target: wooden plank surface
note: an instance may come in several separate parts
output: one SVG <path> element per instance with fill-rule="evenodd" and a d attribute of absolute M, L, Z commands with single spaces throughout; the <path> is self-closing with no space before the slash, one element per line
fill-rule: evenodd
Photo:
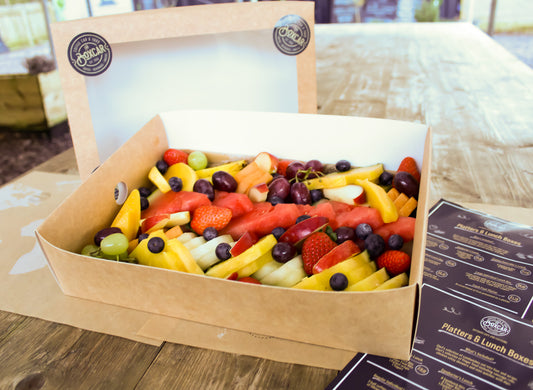
<path fill-rule="evenodd" d="M 320 114 L 356 115 L 428 123 L 434 129 L 431 195 L 433 201 L 443 197 L 451 201 L 486 203 L 526 207 L 533 205 L 533 91 L 533 71 L 472 25 L 447 23 L 443 24 L 408 24 L 316 25 L 318 102 Z M 33 384 L 35 388 L 127 388 L 278 389 L 323 389 L 336 375 L 337 371 L 274 362 L 266 360 L 167 343 L 160 348 L 38 320 L 0 312 L 0 388 L 14 388 L 17 383 Z M 76 168 L 73 151 L 69 150 L 37 168 L 44 171 L 72 173 Z"/>

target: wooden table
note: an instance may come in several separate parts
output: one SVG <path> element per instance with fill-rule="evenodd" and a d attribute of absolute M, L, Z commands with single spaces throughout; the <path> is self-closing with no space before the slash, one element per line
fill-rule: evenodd
<path fill-rule="evenodd" d="M 473 202 L 526 207 L 533 206 L 533 71 L 473 26 L 465 24 L 429 24 L 317 25 L 316 30 L 318 97 L 319 113 L 377 117 L 428 123 L 434 129 L 431 193 L 432 200 L 443 198 L 457 202 Z M 34 388 L 207 389 L 323 389 L 336 375 L 337 371 L 282 363 L 168 343 L 159 348 L 128 340 L 0 311 L 0 388 Z M 76 168 L 73 151 L 69 150 L 36 169 L 51 172 L 73 172 Z"/>

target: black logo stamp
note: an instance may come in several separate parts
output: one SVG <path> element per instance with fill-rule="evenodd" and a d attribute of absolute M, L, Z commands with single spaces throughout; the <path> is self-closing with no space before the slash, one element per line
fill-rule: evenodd
<path fill-rule="evenodd" d="M 98 34 L 86 32 L 78 35 L 71 41 L 68 47 L 68 53 L 69 61 L 74 69 L 79 73 L 86 76 L 96 76 L 106 71 L 111 64 L 112 56 L 112 52 L 110 46 L 106 40 Z"/>
<path fill-rule="evenodd" d="M 305 50 L 310 42 L 311 32 L 308 23 L 301 17 L 297 15 L 286 15 L 279 20 L 276 24 L 273 33 L 273 39 L 276 46 L 281 52 L 287 55 L 295 55 L 299 54 Z"/>

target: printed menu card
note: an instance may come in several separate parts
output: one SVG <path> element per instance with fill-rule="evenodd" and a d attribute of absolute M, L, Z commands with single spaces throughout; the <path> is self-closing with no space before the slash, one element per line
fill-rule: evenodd
<path fill-rule="evenodd" d="M 424 278 L 421 296 L 419 320 L 412 356 L 408 362 L 358 353 L 326 389 L 466 389 L 533 389 L 533 227 L 511 222 L 443 200 L 440 200 L 429 212 Z"/>

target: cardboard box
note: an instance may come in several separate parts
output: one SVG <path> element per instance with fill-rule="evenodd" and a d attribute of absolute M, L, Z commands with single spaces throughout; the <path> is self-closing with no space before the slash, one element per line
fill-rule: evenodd
<path fill-rule="evenodd" d="M 174 111 L 157 115 L 100 166 L 36 231 L 37 236 L 56 280 L 65 294 L 202 323 L 328 347 L 404 359 L 410 356 L 418 311 L 418 298 L 422 277 L 427 217 L 431 146 L 431 131 L 423 125 L 389 120 L 337 116 L 239 111 Z M 253 285 L 137 265 L 90 258 L 75 254 L 92 240 L 96 231 L 109 225 L 118 210 L 113 195 L 116 184 L 123 181 L 131 189 L 147 184 L 147 173 L 168 147 L 174 147 L 224 153 L 233 156 L 253 156 L 262 151 L 267 151 L 277 156 L 305 160 L 317 158 L 325 162 L 334 162 L 341 158 L 350 160 L 354 166 L 364 166 L 382 162 L 386 169 L 394 170 L 404 156 L 410 155 L 423 164 L 409 286 L 398 289 L 380 292 L 322 292 Z"/>
<path fill-rule="evenodd" d="M 79 171 L 83 180 L 133 134 L 159 112 L 181 109 L 217 109 L 312 113 L 317 111 L 314 29 L 314 2 L 285 2 L 229 3 L 159 9 L 55 23 L 51 27 L 53 40 Z"/>

